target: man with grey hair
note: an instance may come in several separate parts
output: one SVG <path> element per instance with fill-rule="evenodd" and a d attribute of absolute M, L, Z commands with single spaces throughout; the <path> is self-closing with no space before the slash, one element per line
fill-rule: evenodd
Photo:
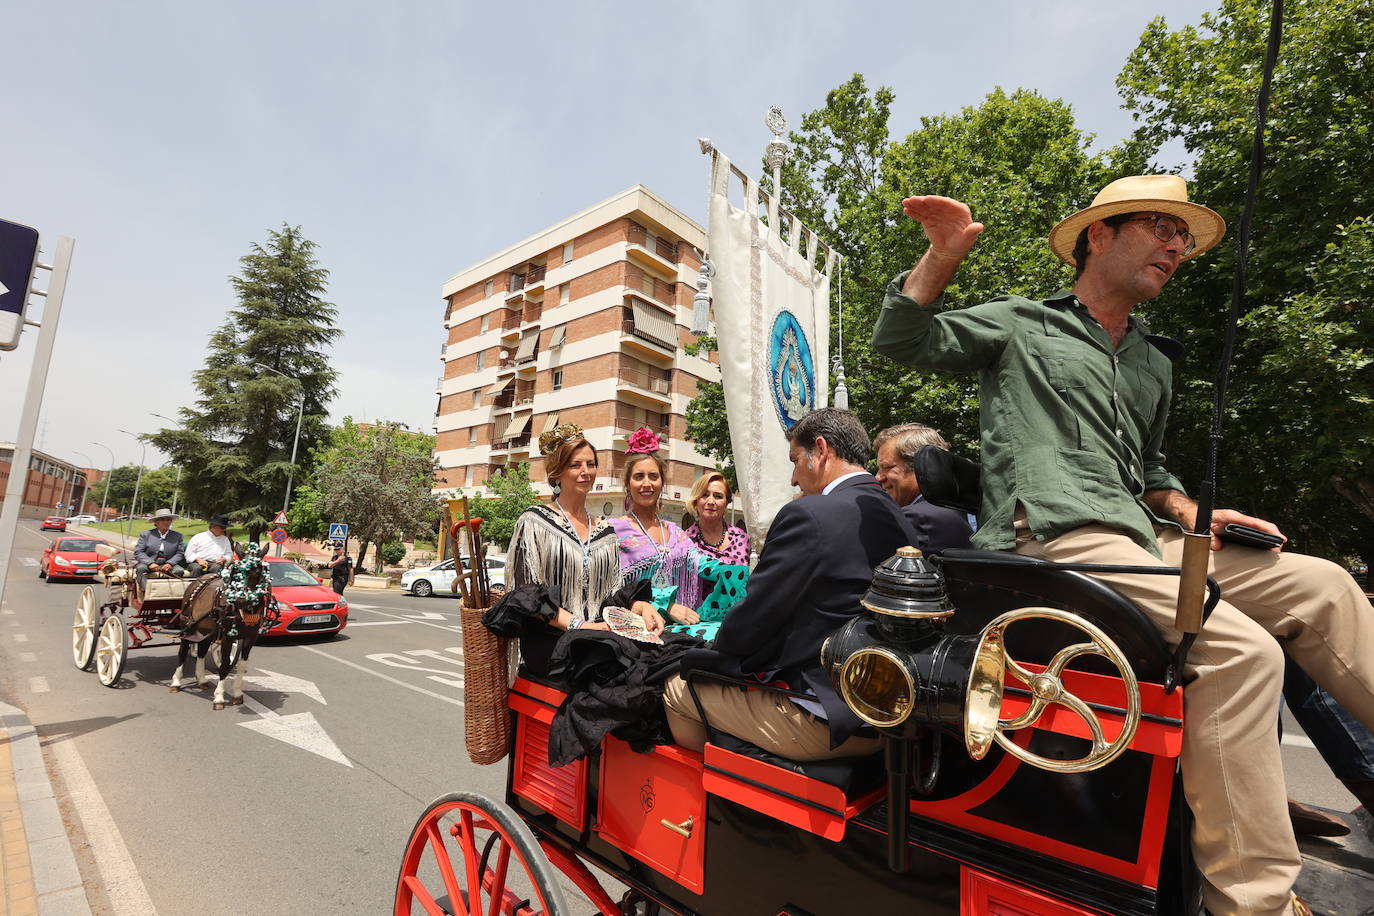
<path fill-rule="evenodd" d="M 876 478 L 879 484 L 895 500 L 914 527 L 917 537 L 916 545 L 925 551 L 938 552 L 948 548 L 970 548 L 972 529 L 968 517 L 959 511 L 932 504 L 923 496 L 915 470 L 915 455 L 923 446 L 932 445 L 948 451 L 949 445 L 937 430 L 921 424 L 910 423 L 884 429 L 874 440 L 878 466 Z"/>

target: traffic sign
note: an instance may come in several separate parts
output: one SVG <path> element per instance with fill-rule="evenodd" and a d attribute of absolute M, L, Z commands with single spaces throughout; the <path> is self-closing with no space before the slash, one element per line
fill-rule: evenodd
<path fill-rule="evenodd" d="M 24 323 L 25 312 L 38 255 L 39 235 L 36 229 L 0 219 L 0 350 L 12 350 L 16 348 Z"/>
<path fill-rule="evenodd" d="M 281 528 L 274 528 L 269 534 L 270 539 L 277 544 L 283 543 L 287 538 L 287 533 L 285 529 Z"/>
<path fill-rule="evenodd" d="M 349 525 L 341 523 L 330 523 L 329 528 L 328 539 L 333 540 L 343 540 L 348 538 Z"/>
<path fill-rule="evenodd" d="M 276 514 L 272 521 L 272 525 L 285 525 L 289 524 L 288 518 L 284 509 Z"/>

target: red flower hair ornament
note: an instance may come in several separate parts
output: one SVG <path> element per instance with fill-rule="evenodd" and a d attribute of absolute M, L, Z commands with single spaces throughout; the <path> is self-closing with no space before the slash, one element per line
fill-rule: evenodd
<path fill-rule="evenodd" d="M 628 441 L 626 450 L 627 454 L 651 454 L 657 452 L 661 447 L 661 439 L 659 435 L 646 427 L 640 427 L 631 434 Z"/>

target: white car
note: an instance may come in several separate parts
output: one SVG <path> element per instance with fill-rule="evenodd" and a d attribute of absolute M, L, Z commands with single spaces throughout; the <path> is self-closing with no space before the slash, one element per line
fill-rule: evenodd
<path fill-rule="evenodd" d="M 453 595 L 459 593 L 454 584 L 457 577 L 454 558 L 450 558 L 432 566 L 408 571 L 402 574 L 400 585 L 403 591 L 414 596 L 425 597 L 432 595 Z M 488 579 L 493 587 L 505 587 L 505 559 L 488 557 L 486 563 Z M 468 570 L 469 558 L 462 557 L 463 570 Z"/>
<path fill-rule="evenodd" d="M 91 515 L 75 515 L 77 516 L 68 517 L 67 520 L 69 524 L 95 524 L 97 521 L 96 517 Z"/>

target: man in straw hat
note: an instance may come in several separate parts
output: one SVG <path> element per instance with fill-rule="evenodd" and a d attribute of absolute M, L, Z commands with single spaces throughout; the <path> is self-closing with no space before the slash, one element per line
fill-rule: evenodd
<path fill-rule="evenodd" d="M 134 556 L 137 564 L 136 571 L 140 592 L 145 589 L 148 572 L 158 572 L 178 576 L 184 575 L 184 546 L 182 533 L 170 528 L 176 517 L 169 508 L 160 508 L 151 515 L 154 527 L 140 534 L 134 550 Z"/>
<path fill-rule="evenodd" d="M 914 268 L 891 283 L 872 337 L 876 350 L 911 367 L 979 374 L 983 507 L 974 545 L 1063 562 L 1177 566 L 1182 555 L 1182 527 L 1192 528 L 1198 508 L 1164 466 L 1162 444 L 1172 389 L 1171 361 L 1162 339 L 1151 338 L 1135 307 L 1158 295 L 1181 264 L 1218 244 L 1226 228 L 1219 214 L 1188 200 L 1185 181 L 1174 175 L 1145 175 L 1114 180 L 1086 208 L 1064 219 L 1049 234 L 1050 249 L 1076 271 L 1074 286 L 1040 301 L 1009 295 L 966 309 L 942 311 L 942 292 L 984 228 L 960 201 L 939 197 L 908 197 L 903 210 L 923 226 L 931 245 Z M 1285 660 L 1275 636 L 1304 668 L 1365 724 L 1374 724 L 1374 618 L 1368 601 L 1350 576 L 1330 562 L 1296 554 L 1224 546 L 1213 536 L 1212 572 L 1224 595 L 1190 653 L 1186 676 L 1182 770 L 1185 794 L 1195 817 L 1192 850 L 1205 879 L 1204 902 L 1214 916 L 1304 913 L 1307 906 L 1291 895 L 1301 862 L 1289 821 L 1275 720 Z M 1173 642 L 1177 580 L 1169 576 L 1101 576 L 1142 608 Z M 1232 522 L 1279 534 L 1275 525 L 1230 509 L 1215 510 L 1212 532 Z"/>

